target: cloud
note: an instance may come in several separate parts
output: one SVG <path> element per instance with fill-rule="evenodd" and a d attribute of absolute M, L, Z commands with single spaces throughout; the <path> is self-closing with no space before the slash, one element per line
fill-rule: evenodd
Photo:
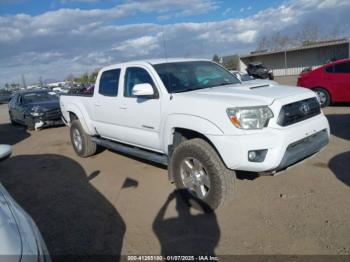
<path fill-rule="evenodd" d="M 228 14 L 233 12 L 232 9 L 233 8 L 228 8 L 224 10 L 222 14 L 224 16 L 228 15 Z"/>
<path fill-rule="evenodd" d="M 156 35 L 158 36 L 144 36 L 137 38 L 129 40 L 127 40 L 119 44 L 111 49 L 113 51 L 117 51 L 123 54 L 123 56 L 130 57 L 130 58 L 149 55 L 152 51 L 160 47 L 160 34 Z"/>
<path fill-rule="evenodd" d="M 225 19 L 221 21 L 201 22 L 178 22 L 174 24 L 169 23 L 164 25 L 157 24 L 155 18 L 154 23 L 120 24 L 118 19 L 141 13 L 151 13 L 156 18 L 171 21 L 169 17 L 182 17 L 184 21 L 191 20 L 185 16 L 202 12 L 209 12 L 218 8 L 218 3 L 213 1 L 187 0 L 159 0 L 137 1 L 124 1 L 120 4 L 110 9 L 94 9 L 86 10 L 66 8 L 48 12 L 34 16 L 23 14 L 8 16 L 0 16 L 0 86 L 6 82 L 19 81 L 20 75 L 24 73 L 28 82 L 36 82 L 40 75 L 45 78 L 62 79 L 71 73 L 78 74 L 100 67 L 132 59 L 155 58 L 165 57 L 165 52 L 168 57 L 178 57 L 187 56 L 194 57 L 211 58 L 214 53 L 225 54 L 245 53 L 255 49 L 256 43 L 260 36 L 276 31 L 288 32 L 292 33 L 300 28 L 303 23 L 310 21 L 324 28 L 330 25 L 343 24 L 349 34 L 348 14 L 350 10 L 350 2 L 346 0 L 307 0 L 289 1 L 275 8 L 267 8 L 245 18 Z"/>
<path fill-rule="evenodd" d="M 61 0 L 60 3 L 64 4 L 68 4 L 73 2 L 88 3 L 95 3 L 101 1 L 99 0 Z"/>

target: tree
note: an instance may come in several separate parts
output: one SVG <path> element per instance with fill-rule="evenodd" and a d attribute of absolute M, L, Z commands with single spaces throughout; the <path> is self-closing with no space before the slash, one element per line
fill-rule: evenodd
<path fill-rule="evenodd" d="M 258 45 L 257 51 L 260 51 L 267 50 L 271 49 L 271 44 L 267 37 L 265 36 L 264 36 L 259 40 Z"/>
<path fill-rule="evenodd" d="M 90 83 L 94 83 L 96 80 L 98 73 L 100 69 L 95 69 L 89 76 L 89 81 Z"/>
<path fill-rule="evenodd" d="M 320 40 L 320 30 L 319 25 L 310 22 L 306 22 L 302 27 L 302 30 L 298 33 L 297 33 L 295 37 L 302 46 L 306 46 L 311 45 L 315 43 Z"/>
<path fill-rule="evenodd" d="M 238 70 L 239 68 L 239 58 L 236 54 L 235 56 L 229 58 L 228 61 L 225 62 L 224 66 L 229 70 Z"/>
<path fill-rule="evenodd" d="M 73 81 L 75 77 L 74 76 L 73 74 L 69 74 L 66 78 L 65 80 L 71 82 Z"/>
<path fill-rule="evenodd" d="M 220 57 L 216 54 L 215 53 L 212 59 L 212 61 L 217 62 L 215 63 L 220 63 Z"/>
<path fill-rule="evenodd" d="M 330 39 L 334 39 L 344 37 L 346 33 L 346 29 L 344 25 L 345 24 L 341 24 L 337 23 L 339 24 L 333 25 L 333 27 L 329 30 L 328 34 L 330 38 Z"/>
<path fill-rule="evenodd" d="M 288 36 L 281 34 L 283 33 L 278 32 L 274 32 L 271 36 L 271 49 L 274 50 L 281 50 L 285 49 L 289 46 L 290 40 Z"/>

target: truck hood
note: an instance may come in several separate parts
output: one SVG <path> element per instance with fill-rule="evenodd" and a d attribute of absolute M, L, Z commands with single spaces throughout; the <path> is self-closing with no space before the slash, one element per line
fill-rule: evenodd
<path fill-rule="evenodd" d="M 226 100 L 235 101 L 239 104 L 241 100 L 250 100 L 251 104 L 255 99 L 255 103 L 262 105 L 270 105 L 275 100 L 303 93 L 309 93 L 310 91 L 303 88 L 279 85 L 271 85 L 264 83 L 245 83 L 241 84 L 237 84 L 203 89 L 182 93 L 180 94 L 186 96 L 195 96 L 198 98 L 209 98 L 214 101 L 215 99 L 224 101 Z"/>

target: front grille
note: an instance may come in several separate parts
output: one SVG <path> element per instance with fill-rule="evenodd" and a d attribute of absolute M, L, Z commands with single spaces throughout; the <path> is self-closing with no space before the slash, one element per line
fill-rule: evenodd
<path fill-rule="evenodd" d="M 59 109 L 54 109 L 47 111 L 45 114 L 46 119 L 49 120 L 53 120 L 60 119 L 62 115 L 61 110 Z"/>
<path fill-rule="evenodd" d="M 307 99 L 292 103 L 284 105 L 281 110 L 278 119 L 277 123 L 281 126 L 287 126 L 307 119 L 317 115 L 321 113 L 320 106 L 319 102 L 318 102 L 317 98 L 309 98 L 311 99 Z"/>

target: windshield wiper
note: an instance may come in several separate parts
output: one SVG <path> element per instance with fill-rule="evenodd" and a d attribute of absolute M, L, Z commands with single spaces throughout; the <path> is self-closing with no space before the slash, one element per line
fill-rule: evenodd
<path fill-rule="evenodd" d="M 171 92 L 174 93 L 179 93 L 193 91 L 200 89 L 202 88 L 187 88 L 185 89 L 178 90 Z"/>
<path fill-rule="evenodd" d="M 222 82 L 223 83 L 216 84 L 212 86 L 210 86 L 210 88 L 215 87 L 229 85 L 235 84 L 236 83 L 232 83 Z"/>

